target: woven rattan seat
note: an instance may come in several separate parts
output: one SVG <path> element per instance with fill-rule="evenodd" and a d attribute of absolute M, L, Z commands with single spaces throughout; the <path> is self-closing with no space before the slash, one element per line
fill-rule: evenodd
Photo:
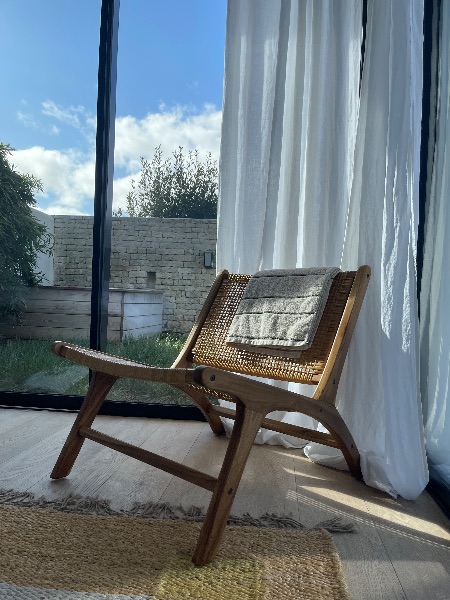
<path fill-rule="evenodd" d="M 335 277 L 325 310 L 326 319 L 322 319 L 311 347 L 303 352 L 301 358 L 287 358 L 269 355 L 261 355 L 236 348 L 225 343 L 229 328 L 250 277 L 246 275 L 228 275 L 224 280 L 217 294 L 207 318 L 192 350 L 192 363 L 212 366 L 231 371 L 268 378 L 303 383 L 317 383 L 322 373 L 335 338 L 345 304 L 349 295 L 354 279 L 355 273 L 340 273 Z"/>
<path fill-rule="evenodd" d="M 212 492 L 212 497 L 193 557 L 194 564 L 201 566 L 213 559 L 221 540 L 234 497 L 256 434 L 261 427 L 338 448 L 342 451 L 351 473 L 357 478 L 361 477 L 359 454 L 352 436 L 335 406 L 336 394 L 344 362 L 370 277 L 370 267 L 362 266 L 356 271 L 339 273 L 335 278 L 312 346 L 297 358 L 255 353 L 226 344 L 227 332 L 251 276 L 231 274 L 225 270 L 218 274 L 196 322 L 180 354 L 170 369 L 159 368 L 63 342 L 55 342 L 52 348 L 54 353 L 90 368 L 93 374 L 87 395 L 51 475 L 55 479 L 68 476 L 86 438 L 92 440 L 180 477 Z M 104 400 L 117 379 L 125 377 L 166 383 L 184 391 L 200 408 L 215 434 L 224 433 L 221 417 L 236 419 L 224 462 L 217 478 L 155 454 L 100 433 L 91 427 Z M 266 418 L 269 412 L 280 410 L 298 412 L 311 416 L 325 426 L 329 433 L 320 432 Z M 289 391 L 259 380 L 254 377 L 310 384 L 315 387 L 311 397 Z M 236 404 L 236 411 L 225 408 L 212 401 L 215 397 L 227 399 Z"/>

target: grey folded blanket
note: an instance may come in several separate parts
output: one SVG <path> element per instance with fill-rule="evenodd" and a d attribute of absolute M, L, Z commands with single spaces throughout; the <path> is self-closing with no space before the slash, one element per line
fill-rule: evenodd
<path fill-rule="evenodd" d="M 287 356 L 297 356 L 311 346 L 325 306 L 333 279 L 340 270 L 333 267 L 260 271 L 252 277 L 247 285 L 229 330 L 226 343 L 255 352 Z"/>

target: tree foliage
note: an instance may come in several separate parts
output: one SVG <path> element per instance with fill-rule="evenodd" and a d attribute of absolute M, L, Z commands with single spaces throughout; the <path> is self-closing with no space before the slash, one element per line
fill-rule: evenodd
<path fill-rule="evenodd" d="M 188 152 L 187 157 L 183 153 L 183 148 L 179 147 L 170 158 L 163 160 L 161 145 L 155 149 L 154 157 L 149 161 L 141 157 L 141 173 L 138 182 L 132 180 L 131 185 L 132 189 L 127 196 L 127 210 L 130 216 L 141 217 L 193 218 L 198 219 L 215 218 L 217 214 L 218 186 L 218 169 L 217 164 L 209 152 L 204 162 L 200 161 L 198 150 Z"/>
<path fill-rule="evenodd" d="M 8 159 L 13 149 L 8 145 L 0 144 L 0 323 L 5 322 L 6 318 L 12 317 L 18 320 L 24 308 L 24 294 L 27 287 L 35 286 L 43 280 L 44 274 L 37 272 L 37 253 L 42 252 L 49 254 L 51 250 L 51 237 L 45 226 L 37 221 L 32 214 L 31 208 L 36 202 L 33 194 L 37 191 L 42 191 L 42 183 L 33 175 L 18 173 Z"/>

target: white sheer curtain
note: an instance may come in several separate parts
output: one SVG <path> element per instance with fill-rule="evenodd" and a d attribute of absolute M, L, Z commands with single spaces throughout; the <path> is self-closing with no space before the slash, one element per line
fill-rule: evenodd
<path fill-rule="evenodd" d="M 442 478 L 450 484 L 450 397 L 449 393 L 450 375 L 450 275 L 449 267 L 450 247 L 450 3 L 443 1 L 440 23 L 440 56 L 439 61 L 437 118 L 435 152 L 430 195 L 426 223 L 423 276 L 421 290 L 421 386 L 424 409 L 427 450 L 431 462 Z"/>
<path fill-rule="evenodd" d="M 351 187 L 352 166 L 357 120 L 361 34 L 361 6 L 359 1 L 340 3 L 281 1 L 261 2 L 231 0 L 228 4 L 223 126 L 221 152 L 217 266 L 236 272 L 251 273 L 263 268 L 329 265 L 339 265 Z M 256 443 L 306 445 L 300 440 L 262 429 Z M 291 413 L 272 413 L 270 417 L 305 426 L 315 426 L 312 419 Z M 304 386 L 303 393 L 311 394 L 311 386 Z M 324 72 L 324 78 L 314 76 Z M 225 423 L 230 430 L 232 421 Z"/>
<path fill-rule="evenodd" d="M 354 435 L 361 453 L 363 473 L 367 482 L 391 493 L 397 492 L 407 498 L 415 498 L 427 484 L 427 474 L 419 396 L 417 296 L 416 285 L 416 251 L 422 84 L 422 31 L 423 7 L 419 1 L 376 0 L 368 4 L 367 45 L 361 93 L 361 100 L 349 218 L 342 263 L 343 268 L 349 268 L 355 261 L 372 265 L 373 275 L 360 319 L 355 342 L 350 349 L 348 363 L 352 365 L 340 385 L 339 408 Z"/>
<path fill-rule="evenodd" d="M 219 268 L 251 273 L 262 268 L 336 265 L 348 270 L 366 262 L 372 266 L 373 276 L 350 354 L 351 367 L 343 376 L 338 407 L 344 414 L 361 451 L 365 482 L 410 499 L 416 497 L 426 484 L 427 476 L 418 394 L 415 256 L 421 93 L 421 33 L 423 6 L 420 1 L 369 0 L 366 54 L 360 101 L 359 96 L 359 69 L 361 38 L 361 4 L 358 0 L 342 2 L 229 0 L 228 9 L 217 260 Z M 342 457 L 315 443 L 305 448 L 311 459 L 342 467 Z M 289 444 L 294 440 L 273 439 L 271 432 L 262 432 L 259 441 Z M 280 414 L 276 417 L 304 425 L 301 416 Z"/>
<path fill-rule="evenodd" d="M 253 272 L 262 268 L 309 266 L 338 263 L 341 255 L 348 201 L 350 196 L 354 145 L 357 123 L 361 28 L 361 3 L 357 0 L 342 2 L 230 0 L 228 5 L 223 122 L 220 169 L 220 198 L 218 234 L 218 260 L 221 266 L 231 267 L 237 272 Z"/>

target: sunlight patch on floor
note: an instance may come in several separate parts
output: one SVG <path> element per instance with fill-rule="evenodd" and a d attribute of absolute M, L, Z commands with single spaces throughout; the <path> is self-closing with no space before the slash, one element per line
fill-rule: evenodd
<path fill-rule="evenodd" d="M 322 488 L 302 486 L 302 489 L 311 495 L 304 494 L 291 490 L 286 495 L 287 499 L 325 510 L 337 516 L 342 516 L 359 523 L 373 524 L 376 520 L 377 527 L 391 531 L 408 538 L 417 540 L 427 544 L 442 546 L 450 549 L 450 532 L 442 526 L 431 521 L 394 510 L 386 508 L 379 510 L 374 506 L 373 512 L 363 503 L 357 506 L 359 499 L 348 494 L 327 488 Z"/>
<path fill-rule="evenodd" d="M 297 476 L 301 475 L 303 477 L 307 477 L 305 478 L 321 481 L 329 481 L 329 479 L 325 476 L 321 476 L 315 475 L 309 472 L 307 473 L 299 473 L 299 472 L 295 470 L 290 468 L 284 467 L 283 470 L 287 473 Z"/>

